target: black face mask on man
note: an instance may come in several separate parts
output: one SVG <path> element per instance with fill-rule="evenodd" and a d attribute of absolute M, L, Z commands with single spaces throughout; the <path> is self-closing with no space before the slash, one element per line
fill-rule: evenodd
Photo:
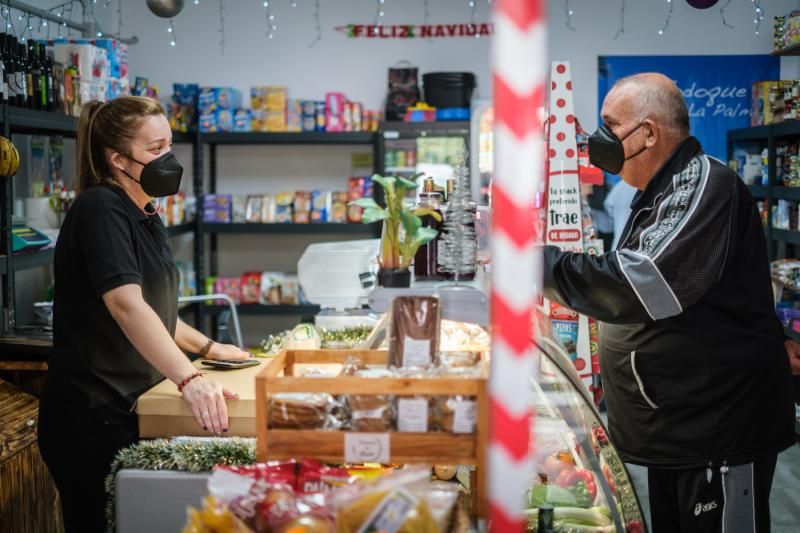
<path fill-rule="evenodd" d="M 176 194 L 179 190 L 183 170 L 182 166 L 175 157 L 171 150 L 163 154 L 157 158 L 147 163 L 142 163 L 131 156 L 126 156 L 130 159 L 143 166 L 140 176 L 138 180 L 123 170 L 121 171 L 129 178 L 139 183 L 143 191 L 148 195 L 155 198 L 169 196 Z"/>
<path fill-rule="evenodd" d="M 591 164 L 605 171 L 615 175 L 619 174 L 624 165 L 625 161 L 637 156 L 646 150 L 646 146 L 634 154 L 626 158 L 625 155 L 623 141 L 639 129 L 645 123 L 640 123 L 621 139 L 614 134 L 608 125 L 604 123 L 591 135 L 588 141 L 589 157 Z"/>

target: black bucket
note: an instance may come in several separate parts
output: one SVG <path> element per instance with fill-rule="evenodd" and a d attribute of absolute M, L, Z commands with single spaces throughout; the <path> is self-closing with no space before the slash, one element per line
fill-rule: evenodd
<path fill-rule="evenodd" d="M 437 72 L 424 74 L 423 79 L 425 99 L 426 103 L 437 108 L 469 108 L 473 92 L 476 86 L 476 81 L 473 73 L 465 72 Z"/>

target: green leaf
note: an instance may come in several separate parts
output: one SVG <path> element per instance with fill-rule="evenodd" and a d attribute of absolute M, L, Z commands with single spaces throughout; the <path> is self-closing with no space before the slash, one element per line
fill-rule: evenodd
<path fill-rule="evenodd" d="M 368 224 L 382 220 L 386 219 L 388 215 L 384 209 L 378 208 L 368 208 L 363 211 L 362 217 L 362 224 Z"/>
<path fill-rule="evenodd" d="M 376 174 L 372 178 L 373 182 L 377 183 L 381 186 L 388 191 L 394 191 L 395 186 L 396 178 L 392 177 L 384 177 Z"/>
<path fill-rule="evenodd" d="M 419 246 L 426 244 L 430 242 L 436 238 L 439 232 L 435 229 L 432 228 L 420 227 L 414 236 L 413 243 Z"/>
<path fill-rule="evenodd" d="M 403 186 L 406 190 L 410 190 L 418 188 L 417 187 L 417 183 L 414 181 L 402 177 L 398 177 L 397 180 L 397 184 Z"/>
<path fill-rule="evenodd" d="M 356 206 L 361 207 L 367 209 L 382 209 L 375 201 L 373 198 L 362 198 L 355 200 L 348 203 L 348 206 Z"/>
<path fill-rule="evenodd" d="M 412 238 L 415 236 L 422 225 L 422 220 L 412 212 L 404 209 L 401 213 L 401 219 L 405 230 L 407 235 L 407 239 Z"/>

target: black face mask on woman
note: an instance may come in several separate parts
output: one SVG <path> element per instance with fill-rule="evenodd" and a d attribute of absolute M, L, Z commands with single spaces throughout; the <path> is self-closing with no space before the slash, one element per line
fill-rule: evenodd
<path fill-rule="evenodd" d="M 179 190 L 183 170 L 182 166 L 175 157 L 171 150 L 163 154 L 157 158 L 145 164 L 140 162 L 131 156 L 126 156 L 130 159 L 138 163 L 143 166 L 140 176 L 138 180 L 123 170 L 121 171 L 129 178 L 139 183 L 143 191 L 148 195 L 155 198 L 169 196 L 176 194 Z"/>
<path fill-rule="evenodd" d="M 646 146 L 634 154 L 626 158 L 624 151 L 623 141 L 639 129 L 644 123 L 640 123 L 621 139 L 616 136 L 605 122 L 591 135 L 588 141 L 589 157 L 591 164 L 605 171 L 615 175 L 619 174 L 624 165 L 625 161 L 637 156 L 646 150 Z"/>

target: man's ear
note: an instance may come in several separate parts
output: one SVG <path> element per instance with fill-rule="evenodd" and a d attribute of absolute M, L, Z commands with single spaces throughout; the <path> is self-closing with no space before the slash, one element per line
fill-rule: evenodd
<path fill-rule="evenodd" d="M 648 118 L 642 122 L 645 133 L 645 142 L 647 148 L 651 148 L 656 145 L 659 139 L 660 133 L 658 125 L 652 120 Z"/>

